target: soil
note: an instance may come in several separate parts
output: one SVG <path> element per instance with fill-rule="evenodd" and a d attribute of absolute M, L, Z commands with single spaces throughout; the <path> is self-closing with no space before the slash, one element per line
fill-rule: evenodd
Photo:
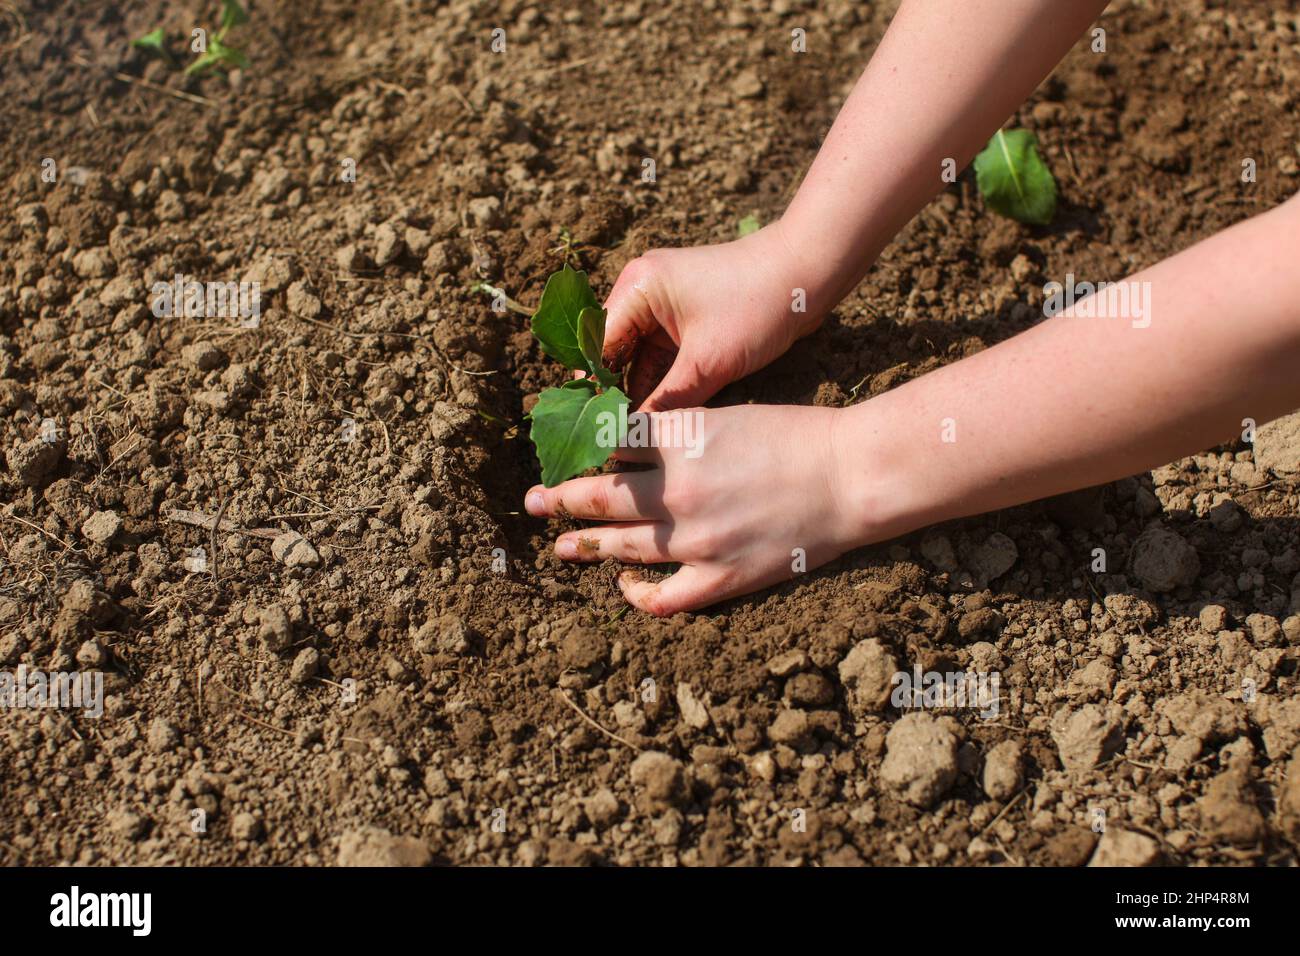
<path fill-rule="evenodd" d="M 538 351 L 519 316 L 492 312 L 480 279 L 534 303 L 567 235 L 599 294 L 646 248 L 727 240 L 745 215 L 778 216 L 888 21 L 891 4 L 685 2 L 553 5 L 519 2 L 257 4 L 237 34 L 253 66 L 187 81 L 127 44 L 159 24 L 178 36 L 215 18 L 210 4 L 62 2 L 0 14 L 0 122 L 8 197 L 0 216 L 1 666 L 105 672 L 105 715 L 16 709 L 0 715 L 0 859 L 9 864 L 591 863 L 596 864 L 1295 864 L 1300 815 L 1298 483 L 1255 468 L 1250 443 L 1227 445 L 1093 491 L 946 526 L 852 553 L 791 583 L 699 613 L 658 621 L 624 607 L 607 564 L 569 567 L 548 550 L 558 530 L 519 513 L 538 469 L 522 418 L 537 392 L 564 374 Z M 1298 186 L 1295 122 L 1300 24 L 1295 4 L 1201 2 L 1116 4 L 1104 18 L 1106 53 L 1082 41 L 1011 122 L 1036 131 L 1063 198 L 1052 227 L 1023 227 L 984 210 L 969 171 L 922 212 L 818 333 L 716 401 L 852 404 L 1033 325 L 1048 278 L 1119 278 L 1285 199 Z M 997 671 L 1003 699 L 993 720 L 967 708 L 903 714 L 881 698 L 892 671 L 913 669 Z M 261 321 L 154 317 L 148 289 L 179 274 L 205 282 L 260 281 Z M 807 54 L 790 52 L 793 28 L 807 30 Z"/>

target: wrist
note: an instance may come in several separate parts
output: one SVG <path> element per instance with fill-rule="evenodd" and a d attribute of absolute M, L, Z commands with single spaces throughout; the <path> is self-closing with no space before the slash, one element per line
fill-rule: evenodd
<path fill-rule="evenodd" d="M 806 214 L 799 216 L 788 211 L 770 226 L 789 265 L 792 285 L 805 289 L 809 310 L 820 317 L 828 313 L 854 288 L 874 262 L 879 253 L 877 248 L 860 248 L 823 228 L 809 226 Z"/>
<path fill-rule="evenodd" d="M 894 538 L 941 519 L 935 512 L 937 503 L 926 500 L 923 464 L 919 461 L 915 441 L 909 439 L 903 417 L 885 408 L 891 404 L 884 395 L 837 411 L 831 426 L 832 460 L 832 489 L 852 548 Z"/>
<path fill-rule="evenodd" d="M 756 267 L 770 274 L 773 286 L 780 290 L 784 308 L 794 333 L 791 340 L 796 340 L 812 333 L 820 326 L 826 315 L 837 303 L 839 299 L 827 277 L 803 256 L 782 220 L 778 219 L 743 240 L 752 242 L 756 255 Z"/>

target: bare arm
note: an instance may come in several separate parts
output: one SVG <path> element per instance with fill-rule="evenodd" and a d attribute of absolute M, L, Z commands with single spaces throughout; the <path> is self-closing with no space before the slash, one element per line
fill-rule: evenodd
<path fill-rule="evenodd" d="M 1127 476 L 1227 441 L 1240 434 L 1245 417 L 1262 423 L 1300 406 L 1300 197 L 1237 225 L 1131 277 L 1130 306 L 1126 314 L 1102 318 L 1078 317 L 1084 303 L 1010 340 L 870 400 L 845 414 L 838 444 L 863 526 L 876 537 L 959 516 L 980 513 Z M 1140 314 L 1140 298 L 1149 289 L 1150 314 Z"/>
<path fill-rule="evenodd" d="M 895 234 L 943 187 L 944 160 L 964 166 L 1065 53 L 1106 4 L 1098 0 L 906 0 L 841 111 L 797 195 L 781 219 L 735 242 L 684 249 L 655 249 L 626 265 L 607 301 L 606 357 L 617 368 L 635 351 L 648 359 L 635 367 L 656 369 L 659 374 L 629 380 L 631 397 L 649 411 L 701 404 L 727 384 L 768 364 L 806 334 L 854 287 Z M 793 290 L 805 290 L 806 312 L 791 312 Z"/>
<path fill-rule="evenodd" d="M 811 313 L 828 311 L 859 282 L 881 251 L 913 216 L 943 188 L 942 163 L 950 158 L 962 169 L 1051 70 L 1107 5 L 1101 0 L 966 0 L 958 3 L 911 0 L 903 3 L 835 122 L 797 194 L 779 224 L 792 257 L 799 261 Z"/>

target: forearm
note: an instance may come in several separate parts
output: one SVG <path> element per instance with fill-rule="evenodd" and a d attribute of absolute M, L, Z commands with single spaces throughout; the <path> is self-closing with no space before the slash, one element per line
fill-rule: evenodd
<path fill-rule="evenodd" d="M 861 522 L 864 540 L 887 537 L 939 521 L 989 511 L 1124 477 L 1232 439 L 1241 432 L 1243 418 L 1262 422 L 1300 407 L 1300 238 L 1300 198 L 1217 235 L 1125 281 L 1150 284 L 1150 314 L 1087 319 L 1067 311 L 1014 338 L 845 411 L 837 438 L 853 519 Z"/>
<path fill-rule="evenodd" d="M 792 257 L 799 262 L 812 312 L 827 312 L 859 282 L 885 245 L 944 185 L 941 174 L 945 158 L 962 169 L 1059 61 L 1106 5 L 1105 0 L 965 0 L 959 3 L 906 0 L 841 111 L 779 227 Z"/>

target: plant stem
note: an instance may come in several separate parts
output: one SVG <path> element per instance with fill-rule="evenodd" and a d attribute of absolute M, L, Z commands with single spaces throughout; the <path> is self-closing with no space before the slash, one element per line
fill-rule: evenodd
<path fill-rule="evenodd" d="M 533 315 L 534 310 L 526 307 L 510 297 L 501 289 L 486 282 L 480 282 L 477 286 L 478 291 L 486 292 L 494 296 L 499 296 L 506 307 L 519 314 L 529 317 Z"/>

